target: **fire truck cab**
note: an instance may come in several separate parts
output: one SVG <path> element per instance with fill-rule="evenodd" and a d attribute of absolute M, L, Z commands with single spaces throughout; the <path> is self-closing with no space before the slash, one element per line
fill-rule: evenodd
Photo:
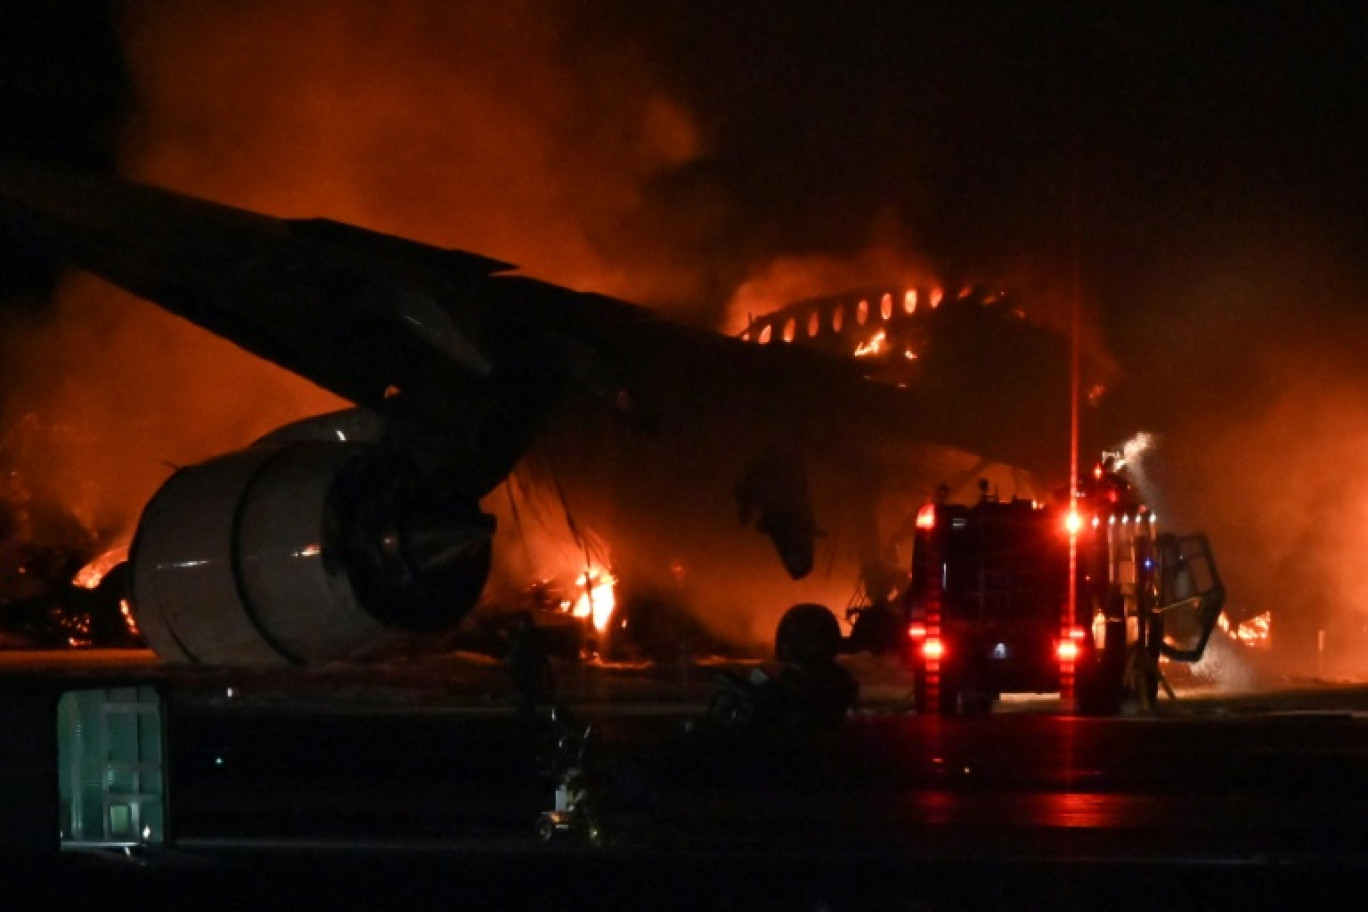
<path fill-rule="evenodd" d="M 1058 692 L 1085 714 L 1115 713 L 1126 705 L 1151 706 L 1163 681 L 1158 660 L 1198 661 L 1226 599 L 1205 535 L 1160 534 L 1156 517 L 1120 472 L 1105 462 L 1080 481 L 1074 496 L 1052 507 L 1021 499 L 1002 501 L 983 491 L 978 504 L 927 503 L 916 518 L 910 583 L 903 598 L 918 712 L 985 713 L 1004 692 Z"/>

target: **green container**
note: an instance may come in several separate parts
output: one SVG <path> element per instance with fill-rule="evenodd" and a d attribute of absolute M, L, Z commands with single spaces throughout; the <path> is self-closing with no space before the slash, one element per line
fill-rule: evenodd
<path fill-rule="evenodd" d="M 160 696 L 153 686 L 131 686 L 65 691 L 58 703 L 58 757 L 61 809 L 61 840 L 63 846 L 130 846 L 163 844 L 166 840 L 166 787 L 164 718 Z"/>

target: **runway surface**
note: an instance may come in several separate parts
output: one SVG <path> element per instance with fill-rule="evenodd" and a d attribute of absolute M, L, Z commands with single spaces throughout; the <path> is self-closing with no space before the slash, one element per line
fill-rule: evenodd
<path fill-rule="evenodd" d="M 495 665 L 447 679 L 410 668 L 364 677 L 344 668 L 301 675 L 171 674 L 131 662 L 102 669 L 23 671 L 9 683 L 150 674 L 167 694 L 172 839 L 169 848 L 137 858 L 70 857 L 39 865 L 27 889 L 57 903 L 88 895 L 175 905 L 192 895 L 234 907 L 701 908 L 1226 908 L 1283 908 L 1324 889 L 1347 901 L 1368 887 L 1368 687 L 1319 683 L 1230 696 L 1194 690 L 1146 715 L 1101 719 L 1065 716 L 1051 697 L 1015 702 L 986 718 L 935 720 L 906 712 L 895 675 L 859 670 L 869 685 L 859 712 L 838 731 L 792 734 L 717 729 L 702 718 L 712 669 L 600 669 L 562 689 L 581 718 L 594 723 L 590 754 L 608 844 L 538 843 L 533 821 L 552 804 L 555 733 L 547 720 L 522 720 L 509 706 Z M 3 881 L 9 889 L 26 883 L 17 871 Z"/>

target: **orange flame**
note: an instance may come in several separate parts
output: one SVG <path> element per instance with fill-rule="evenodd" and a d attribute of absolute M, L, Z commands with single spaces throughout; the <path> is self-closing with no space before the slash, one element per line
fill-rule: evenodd
<path fill-rule="evenodd" d="M 606 630 L 616 607 L 614 588 L 617 580 L 608 570 L 592 565 L 576 579 L 576 586 L 579 594 L 573 604 L 569 605 L 568 610 L 574 617 L 590 619 L 595 629 L 601 633 Z"/>
<path fill-rule="evenodd" d="M 1266 611 L 1253 617 L 1232 625 L 1223 613 L 1218 619 L 1218 625 L 1222 631 L 1228 634 L 1241 644 L 1246 646 L 1263 648 L 1269 646 L 1271 642 L 1271 612 Z"/>
<path fill-rule="evenodd" d="M 98 587 L 110 570 L 128 559 L 128 546 L 121 546 L 112 549 L 98 556 L 82 567 L 72 579 L 72 584 L 77 587 L 92 590 Z"/>
<path fill-rule="evenodd" d="M 865 342 L 860 344 L 854 351 L 855 357 L 861 357 L 879 354 L 883 349 L 884 344 L 886 341 L 886 332 L 882 329 L 877 332 Z"/>

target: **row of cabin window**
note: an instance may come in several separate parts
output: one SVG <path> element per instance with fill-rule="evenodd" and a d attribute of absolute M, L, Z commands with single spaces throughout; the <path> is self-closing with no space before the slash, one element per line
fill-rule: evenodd
<path fill-rule="evenodd" d="M 915 288 L 906 292 L 903 298 L 903 310 L 907 315 L 915 314 L 918 304 L 918 293 Z M 857 325 L 863 326 L 869 321 L 869 300 L 861 300 L 855 308 L 855 318 Z M 880 303 L 880 314 L 883 321 L 892 319 L 894 307 L 892 294 L 884 294 Z M 844 325 L 845 305 L 839 305 L 832 313 L 831 328 L 834 333 L 840 333 Z M 821 314 L 815 311 L 809 317 L 807 323 L 807 336 L 814 339 L 820 331 Z M 797 327 L 796 318 L 790 317 L 784 324 L 781 336 L 784 342 L 793 342 Z M 768 344 L 773 338 L 773 326 L 769 324 L 762 327 L 756 340 L 760 345 Z M 928 303 L 933 309 L 939 306 L 943 293 L 938 287 L 930 293 Z M 749 333 L 744 337 L 749 339 Z"/>

